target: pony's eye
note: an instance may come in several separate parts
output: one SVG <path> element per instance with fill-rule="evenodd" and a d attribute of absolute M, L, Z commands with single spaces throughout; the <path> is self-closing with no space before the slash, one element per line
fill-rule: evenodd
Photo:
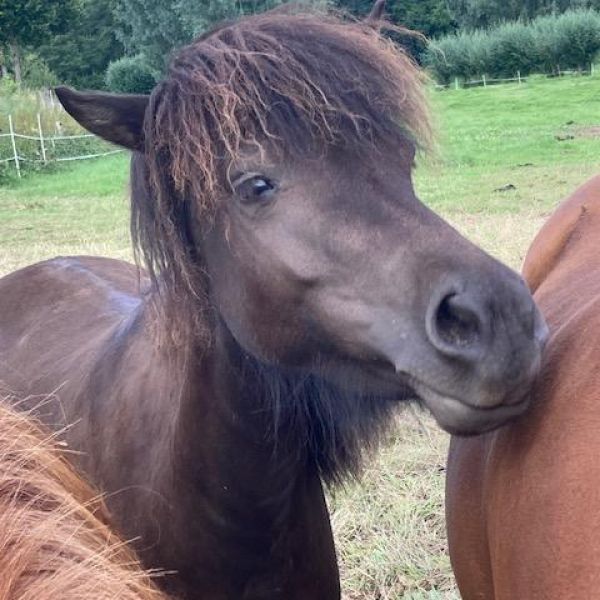
<path fill-rule="evenodd" d="M 266 177 L 259 175 L 255 175 L 246 178 L 239 182 L 235 187 L 235 192 L 241 200 L 248 203 L 257 202 L 262 202 L 271 198 L 275 189 L 275 184 Z"/>

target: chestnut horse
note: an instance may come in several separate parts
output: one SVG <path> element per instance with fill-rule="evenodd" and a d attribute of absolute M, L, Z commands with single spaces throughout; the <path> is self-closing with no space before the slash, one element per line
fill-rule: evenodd
<path fill-rule="evenodd" d="M 551 333 L 539 379 L 533 390 L 532 410 L 515 422 L 492 433 L 467 439 L 452 438 L 449 458 L 447 488 L 447 513 L 450 554 L 460 590 L 465 600 L 545 600 L 590 599 L 600 596 L 600 179 L 599 175 L 584 185 L 562 204 L 544 226 L 532 244 L 524 264 L 524 274 L 549 325 Z"/>
<path fill-rule="evenodd" d="M 86 598 L 97 600 L 160 600 L 165 598 L 154 586 L 129 549 L 108 527 L 108 516 L 103 503 L 95 492 L 73 471 L 56 442 L 29 417 L 0 402 L 0 599 L 5 600 L 80 600 Z"/>
<path fill-rule="evenodd" d="M 546 327 L 520 277 L 471 244 L 417 200 L 411 180 L 415 151 L 428 140 L 429 128 L 420 73 L 406 55 L 369 24 L 347 21 L 331 14 L 270 12 L 222 26 L 181 50 L 150 97 L 56 90 L 63 105 L 85 128 L 131 150 L 132 234 L 149 272 L 124 262 L 97 257 L 59 258 L 23 269 L 0 279 L 0 377 L 21 394 L 55 393 L 56 402 L 39 417 L 54 428 L 70 424 L 65 437 L 71 447 L 81 452 L 80 465 L 99 489 L 110 492 L 110 506 L 125 536 L 139 538 L 137 548 L 146 566 L 176 571 L 167 588 L 185 598 L 230 599 L 336 600 L 340 595 L 338 570 L 322 482 L 330 483 L 357 469 L 363 450 L 372 447 L 401 400 L 419 398 L 448 431 L 473 433 L 490 429 L 525 411 L 527 389 L 538 370 Z"/>

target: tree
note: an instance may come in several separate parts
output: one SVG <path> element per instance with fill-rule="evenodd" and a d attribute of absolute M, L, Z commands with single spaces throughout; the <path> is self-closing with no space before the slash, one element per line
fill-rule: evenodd
<path fill-rule="evenodd" d="M 392 23 L 423 34 L 428 38 L 438 37 L 455 31 L 457 26 L 447 6 L 446 0 L 388 0 L 385 12 Z M 335 4 L 340 8 L 360 17 L 366 16 L 372 8 L 374 0 L 335 0 Z M 426 45 L 423 39 L 403 37 L 400 41 L 415 58 L 419 59 Z"/>
<path fill-rule="evenodd" d="M 423 34 L 429 39 L 452 33 L 456 30 L 457 26 L 449 11 L 445 0 L 402 0 L 395 2 L 390 2 L 388 9 L 389 18 L 394 23 Z M 426 48 L 426 41 L 418 38 L 407 38 L 402 42 L 410 53 L 419 61 Z"/>
<path fill-rule="evenodd" d="M 218 22 L 245 14 L 251 14 L 270 9 L 280 4 L 285 0 L 208 0 L 201 2 L 194 0 L 117 0 L 115 13 L 118 26 L 118 35 L 128 54 L 143 54 L 152 68 L 160 71 L 164 69 L 173 49 L 190 42 L 194 37 L 216 25 Z"/>
<path fill-rule="evenodd" d="M 63 30 L 74 13 L 76 8 L 75 0 L 0 0 L 0 45 L 8 47 L 11 59 L 16 81 L 20 82 L 22 77 L 21 68 L 21 48 L 38 45 L 52 35 Z"/>
<path fill-rule="evenodd" d="M 79 9 L 75 17 L 70 20 L 68 28 L 64 33 L 55 36 L 37 49 L 39 53 L 60 81 L 82 88 L 97 89 L 104 87 L 104 75 L 109 63 L 124 55 L 124 47 L 115 35 L 116 26 L 114 15 L 117 0 L 79 0 Z"/>
<path fill-rule="evenodd" d="M 125 48 L 126 54 L 130 55 L 143 54 L 150 65 L 161 72 L 173 48 L 185 43 L 191 38 L 191 33 L 184 25 L 181 19 L 179 2 L 163 0 L 117 0 L 114 14 L 117 27 L 117 36 Z"/>

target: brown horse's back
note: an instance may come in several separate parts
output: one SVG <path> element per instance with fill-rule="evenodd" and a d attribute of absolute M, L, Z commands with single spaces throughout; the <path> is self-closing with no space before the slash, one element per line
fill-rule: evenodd
<path fill-rule="evenodd" d="M 98 358 L 98 353 L 108 338 L 129 325 L 141 303 L 139 295 L 139 276 L 137 268 L 125 262 L 104 258 L 82 257 L 69 257 L 45 261 L 15 272 L 0 280 L 0 364 L 2 368 L 2 385 L 16 396 L 35 402 L 39 396 L 73 396 L 63 391 L 76 389 L 84 373 L 89 373 L 91 364 Z M 65 421 L 64 410 L 57 405 L 52 409 L 58 426 Z"/>
<path fill-rule="evenodd" d="M 551 330 L 542 374 L 535 389 L 532 411 L 513 424 L 485 436 L 452 440 L 448 466 L 447 507 L 449 541 L 452 561 L 462 595 L 467 600 L 549 600 L 595 598 L 600 586 L 600 405 L 600 176 L 581 188 L 556 211 L 536 238 L 526 259 L 524 272 Z"/>

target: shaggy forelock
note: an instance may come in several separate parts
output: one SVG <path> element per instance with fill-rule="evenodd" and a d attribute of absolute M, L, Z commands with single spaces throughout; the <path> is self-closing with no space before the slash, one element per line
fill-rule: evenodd
<path fill-rule="evenodd" d="M 215 200 L 215 188 L 223 184 L 228 162 L 239 154 L 241 145 L 255 144 L 260 148 L 270 140 L 283 153 L 306 153 L 330 144 L 355 144 L 383 137 L 406 137 L 416 144 L 426 143 L 429 137 L 429 125 L 418 70 L 403 51 L 368 24 L 344 21 L 338 16 L 322 14 L 283 14 L 272 12 L 242 20 L 214 31 L 182 49 L 173 61 L 165 79 L 154 91 L 146 134 L 150 153 L 167 155 L 172 179 L 177 190 L 191 194 L 202 207 L 209 207 Z"/>
<path fill-rule="evenodd" d="M 10 407 L 7 399 L 0 398 L 0 598 L 7 600 L 76 600 L 87 598 L 98 600 L 165 600 L 164 596 L 157 590 L 126 544 L 117 537 L 108 526 L 109 517 L 102 499 L 73 469 L 67 461 L 64 447 L 30 415 Z"/>

